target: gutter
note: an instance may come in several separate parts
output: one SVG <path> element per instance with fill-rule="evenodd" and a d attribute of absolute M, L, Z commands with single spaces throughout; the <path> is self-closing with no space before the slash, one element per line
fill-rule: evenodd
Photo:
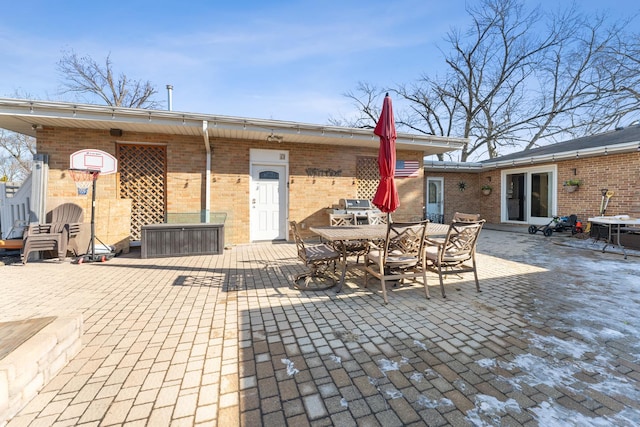
<path fill-rule="evenodd" d="M 527 157 L 520 157 L 516 159 L 479 162 L 458 162 L 438 161 L 424 162 L 424 170 L 443 171 L 464 171 L 477 173 L 493 169 L 520 166 L 528 166 L 536 164 L 551 163 L 566 160 L 627 153 L 632 152 L 640 152 L 640 141 L 629 142 L 597 147 L 593 148 Z"/>
<path fill-rule="evenodd" d="M 203 135 L 206 154 L 205 186 L 205 218 L 204 222 L 209 224 L 210 220 L 210 213 L 211 191 L 211 153 L 212 155 L 210 144 L 208 130 L 208 121 L 204 120 L 202 122 L 202 129 Z"/>
<path fill-rule="evenodd" d="M 260 141 L 272 133 L 284 137 L 291 135 L 297 138 L 301 136 L 317 137 L 336 140 L 367 142 L 371 140 L 376 147 L 378 138 L 373 135 L 373 129 L 349 128 L 338 126 L 310 124 L 279 120 L 253 119 L 232 116 L 212 115 L 160 110 L 153 110 L 86 104 L 23 100 L 0 97 L 0 115 L 13 116 L 24 121 L 26 130 L 20 132 L 35 137 L 35 133 L 28 124 L 40 124 L 55 120 L 71 120 L 79 122 L 94 121 L 122 125 L 143 125 L 150 124 L 167 128 L 171 132 L 173 127 L 199 127 L 204 120 L 212 123 L 211 132 L 232 130 L 259 134 Z M 419 149 L 426 147 L 446 148 L 451 151 L 462 148 L 468 139 L 449 137 L 398 133 L 396 143 Z M 61 122 L 50 126 L 62 126 Z"/>
<path fill-rule="evenodd" d="M 484 170 L 492 168 L 496 168 L 512 166 L 516 166 L 554 162 L 557 161 L 584 158 L 598 156 L 605 156 L 611 154 L 619 154 L 640 151 L 640 142 L 635 141 L 631 142 L 617 144 L 586 149 L 536 156 L 525 158 L 521 158 L 510 160 L 487 162 L 482 162 L 482 169 Z"/>

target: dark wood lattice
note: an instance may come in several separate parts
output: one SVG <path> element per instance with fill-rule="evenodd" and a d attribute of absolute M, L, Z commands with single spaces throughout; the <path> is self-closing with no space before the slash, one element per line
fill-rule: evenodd
<path fill-rule="evenodd" d="M 141 240 L 141 229 L 143 225 L 164 223 L 166 204 L 166 150 L 165 146 L 141 145 L 129 145 L 123 144 L 118 146 L 117 152 L 119 176 L 119 198 L 127 198 L 132 200 L 131 239 L 135 241 Z"/>
<path fill-rule="evenodd" d="M 372 200 L 375 195 L 380 179 L 379 171 L 376 157 L 358 157 L 357 160 L 356 170 L 357 192 L 357 198 Z"/>

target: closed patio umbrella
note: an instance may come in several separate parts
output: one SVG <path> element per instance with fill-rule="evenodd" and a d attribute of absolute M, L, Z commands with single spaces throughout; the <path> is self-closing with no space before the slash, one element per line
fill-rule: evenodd
<path fill-rule="evenodd" d="M 376 206 L 383 212 L 390 213 L 395 211 L 400 204 L 398 195 L 394 180 L 396 161 L 396 132 L 391 99 L 388 92 L 384 99 L 381 114 L 374 131 L 375 135 L 379 136 L 380 140 L 378 159 L 380 177 L 380 181 L 375 195 L 372 202 Z"/>

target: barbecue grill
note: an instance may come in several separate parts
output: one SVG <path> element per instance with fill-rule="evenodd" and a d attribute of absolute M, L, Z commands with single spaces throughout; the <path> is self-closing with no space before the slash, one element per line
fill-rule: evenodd
<path fill-rule="evenodd" d="M 342 213 L 355 214 L 357 219 L 358 224 L 365 224 L 368 222 L 367 215 L 368 212 L 375 213 L 380 213 L 380 210 L 373 205 L 370 200 L 366 199 L 340 199 L 339 204 L 339 209 L 335 210 L 334 209 L 334 213 Z"/>

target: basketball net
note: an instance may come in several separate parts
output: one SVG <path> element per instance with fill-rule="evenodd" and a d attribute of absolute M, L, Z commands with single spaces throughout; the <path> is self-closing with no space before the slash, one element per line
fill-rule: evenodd
<path fill-rule="evenodd" d="M 92 184 L 98 177 L 100 172 L 99 170 L 79 169 L 69 169 L 70 174 L 76 185 L 78 195 L 87 195 L 89 188 Z"/>

